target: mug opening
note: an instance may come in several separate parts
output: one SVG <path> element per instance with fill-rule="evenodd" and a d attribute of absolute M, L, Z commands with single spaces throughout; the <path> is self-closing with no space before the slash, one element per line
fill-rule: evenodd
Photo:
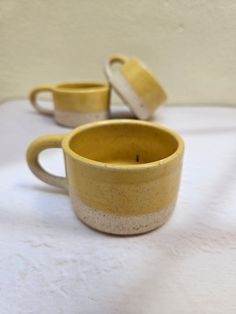
<path fill-rule="evenodd" d="M 147 122 L 140 122 L 125 120 L 114 120 L 111 122 L 107 122 L 93 123 L 79 128 L 73 131 L 72 135 L 67 142 L 67 147 L 70 153 L 74 157 L 92 162 L 115 166 L 135 166 L 149 164 L 168 158 L 177 152 L 180 146 L 180 140 L 176 134 L 166 129 Z"/>
<path fill-rule="evenodd" d="M 105 88 L 106 90 L 107 88 L 107 84 L 98 82 L 80 82 L 76 83 L 76 82 L 74 83 L 66 83 L 58 84 L 55 88 L 56 90 L 61 91 L 73 92 L 84 91 L 90 91 L 88 92 L 100 90 Z"/>

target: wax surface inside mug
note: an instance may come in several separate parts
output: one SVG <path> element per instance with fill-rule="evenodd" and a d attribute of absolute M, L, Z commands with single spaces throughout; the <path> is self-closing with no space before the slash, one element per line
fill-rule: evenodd
<path fill-rule="evenodd" d="M 126 124 L 123 124 L 98 126 L 92 129 L 83 131 L 73 137 L 70 143 L 70 148 L 77 154 L 83 157 L 96 161 L 112 164 L 142 164 L 157 161 L 167 157 L 174 153 L 178 146 L 176 139 L 171 135 L 163 130 L 155 129 L 145 126 L 133 124 Z"/>

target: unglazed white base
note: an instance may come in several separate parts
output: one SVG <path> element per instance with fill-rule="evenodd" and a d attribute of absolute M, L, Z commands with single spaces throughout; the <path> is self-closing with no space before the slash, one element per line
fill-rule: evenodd
<path fill-rule="evenodd" d="M 165 223 L 173 212 L 175 205 L 175 201 L 173 202 L 167 207 L 152 213 L 137 215 L 122 216 L 95 209 L 90 207 L 85 204 L 78 198 L 74 198 L 71 195 L 72 202 L 76 215 L 86 224 L 93 228 L 106 233 L 120 235 L 130 235 L 141 234 L 155 229 L 159 227 Z"/>
<path fill-rule="evenodd" d="M 57 122 L 58 123 L 65 126 L 72 127 L 76 127 L 80 125 L 95 121 L 105 120 L 109 118 L 109 115 L 108 110 L 102 111 L 93 112 L 89 112 L 61 111 L 57 111 L 56 109 L 55 114 L 55 118 Z"/>
<path fill-rule="evenodd" d="M 116 92 L 127 104 L 138 119 L 146 120 L 150 118 L 152 114 L 148 109 L 144 103 L 142 98 L 138 95 L 137 94 L 128 81 L 123 75 L 118 68 L 113 70 L 111 69 L 109 64 L 105 66 L 105 74 L 110 83 L 111 83 L 112 87 Z"/>

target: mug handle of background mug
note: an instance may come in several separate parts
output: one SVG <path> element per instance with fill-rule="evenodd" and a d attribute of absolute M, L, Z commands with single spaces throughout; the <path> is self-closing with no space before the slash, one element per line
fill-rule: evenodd
<path fill-rule="evenodd" d="M 62 142 L 64 135 L 60 134 L 56 134 L 58 135 L 45 135 L 38 138 L 33 141 L 29 146 L 27 150 L 26 157 L 28 165 L 34 175 L 44 182 L 53 186 L 59 187 L 64 189 L 67 190 L 67 182 L 66 177 L 62 177 L 54 175 L 49 173 L 45 170 L 42 167 L 39 162 L 39 154 L 43 151 L 50 148 L 61 148 Z"/>
<path fill-rule="evenodd" d="M 126 63 L 129 59 L 128 57 L 121 55 L 116 55 L 112 56 L 106 64 L 105 67 L 105 71 L 110 79 L 112 78 L 112 66 L 116 63 L 122 64 Z"/>
<path fill-rule="evenodd" d="M 37 101 L 37 97 L 39 93 L 44 92 L 52 92 L 53 90 L 53 86 L 49 85 L 40 85 L 38 86 L 37 86 L 31 91 L 29 96 L 30 100 L 31 103 L 36 110 L 41 113 L 47 115 L 53 115 L 53 109 L 47 109 L 42 107 Z"/>

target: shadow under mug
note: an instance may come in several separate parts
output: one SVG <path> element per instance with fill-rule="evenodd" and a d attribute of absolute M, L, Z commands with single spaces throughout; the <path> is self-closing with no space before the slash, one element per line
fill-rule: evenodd
<path fill-rule="evenodd" d="M 115 55 L 110 58 L 105 66 L 105 74 L 112 87 L 126 104 L 128 105 L 137 118 L 144 120 L 150 119 L 155 111 L 167 98 L 167 96 L 163 88 L 153 75 L 139 59 L 134 57 L 132 59 L 122 55 Z"/>
<path fill-rule="evenodd" d="M 75 213 L 86 224 L 96 229 L 107 233 L 123 235 L 138 234 L 152 230 L 164 224 L 174 210 L 179 186 L 184 148 L 184 143 L 178 134 L 164 127 L 148 122 L 136 120 L 120 119 L 122 120 L 112 120 L 90 123 L 77 128 L 65 135 L 48 135 L 40 137 L 30 144 L 27 153 L 27 161 L 31 170 L 38 178 L 47 183 L 68 190 Z M 66 177 L 59 177 L 46 172 L 39 163 L 39 153 L 46 149 L 59 147 L 63 148 L 66 172 Z"/>
<path fill-rule="evenodd" d="M 41 85 L 36 87 L 31 91 L 29 96 L 31 103 L 38 112 L 49 115 L 54 115 L 56 122 L 62 125 L 70 127 L 75 127 L 90 122 L 108 119 L 109 115 L 110 93 L 110 89 L 109 84 L 97 82 L 75 82 L 71 83 L 63 83 L 55 85 Z M 51 92 L 53 97 L 54 109 L 46 109 L 39 104 L 37 100 L 37 95 L 42 92 Z"/>

